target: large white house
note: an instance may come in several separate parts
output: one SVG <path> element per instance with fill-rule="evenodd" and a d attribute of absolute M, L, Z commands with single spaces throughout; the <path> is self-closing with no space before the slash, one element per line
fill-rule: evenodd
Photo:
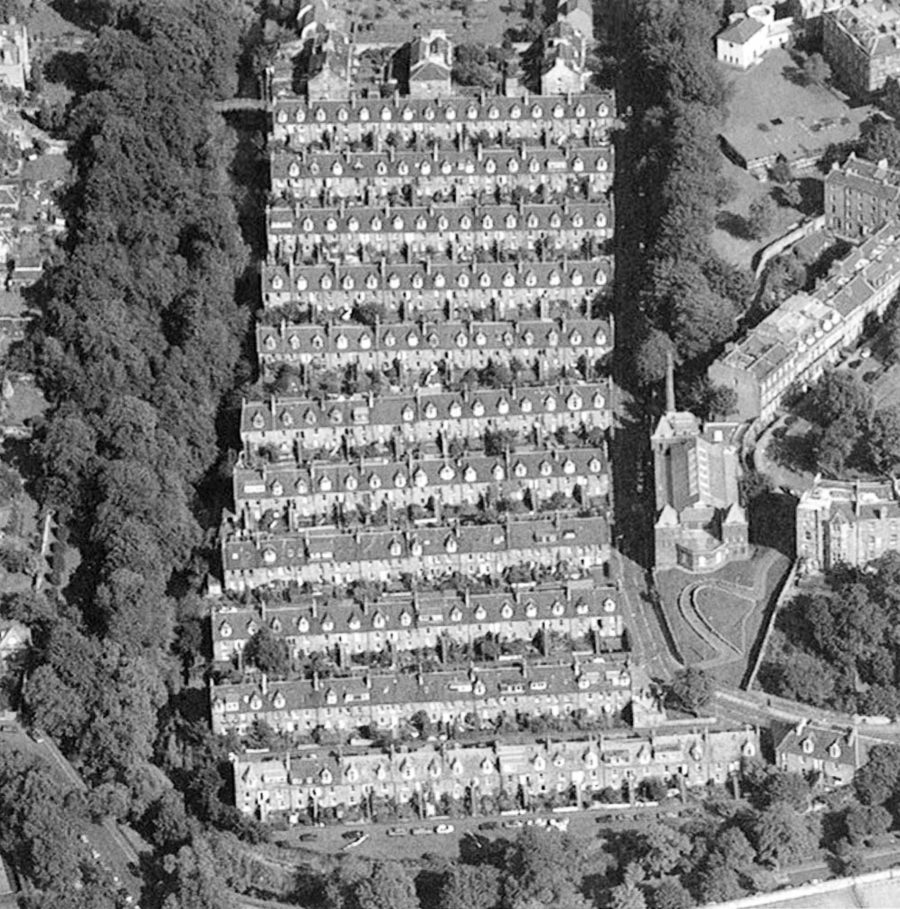
<path fill-rule="evenodd" d="M 748 69 L 762 58 L 770 49 L 784 46 L 789 40 L 794 19 L 788 18 L 776 20 L 774 11 L 772 7 L 760 4 L 749 7 L 746 13 L 735 13 L 729 19 L 729 25 L 716 37 L 717 57 L 720 61 L 740 69 Z"/>

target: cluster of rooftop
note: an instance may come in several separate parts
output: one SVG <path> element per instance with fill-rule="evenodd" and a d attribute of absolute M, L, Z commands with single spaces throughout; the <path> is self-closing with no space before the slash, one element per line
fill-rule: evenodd
<path fill-rule="evenodd" d="M 658 722 L 662 715 L 647 675 L 631 660 L 618 587 L 610 577 L 611 489 L 608 447 L 612 400 L 608 363 L 615 328 L 605 309 L 611 280 L 613 96 L 607 92 L 550 93 L 560 70 L 584 58 L 584 38 L 573 24 L 585 9 L 578 1 L 561 4 L 560 20 L 540 39 L 544 94 L 527 95 L 508 77 L 504 96 L 465 95 L 449 82 L 453 48 L 444 34 L 418 35 L 391 57 L 387 72 L 398 77 L 387 93 L 353 90 L 357 51 L 340 31 L 312 20 L 305 22 L 299 95 L 277 65 L 269 81 L 272 98 L 271 183 L 262 316 L 256 332 L 260 371 L 268 396 L 244 402 L 241 419 L 242 449 L 234 471 L 235 512 L 225 515 L 222 532 L 224 598 L 212 607 L 211 628 L 218 675 L 209 692 L 213 729 L 249 737 L 263 721 L 289 748 L 330 741 L 343 748 L 356 737 L 409 742 L 426 723 L 450 738 L 537 734 L 539 728 L 577 733 Z M 277 674 L 261 672 L 244 654 L 262 632 L 286 644 L 286 661 Z M 360 757 L 361 765 L 385 759 L 374 747 Z"/>

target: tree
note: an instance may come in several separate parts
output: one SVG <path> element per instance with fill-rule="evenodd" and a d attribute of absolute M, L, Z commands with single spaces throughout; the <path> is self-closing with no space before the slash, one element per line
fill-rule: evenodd
<path fill-rule="evenodd" d="M 499 902 L 501 889 L 500 871 L 490 864 L 474 865 L 454 863 L 444 876 L 437 905 L 439 909 L 495 909 Z"/>
<path fill-rule="evenodd" d="M 800 187 L 798 181 L 791 181 L 784 186 L 782 190 L 783 199 L 786 205 L 793 208 L 799 209 L 802 204 L 803 199 Z"/>
<path fill-rule="evenodd" d="M 758 299 L 759 306 L 765 314 L 772 311 L 786 299 L 803 287 L 806 282 L 806 270 L 800 261 L 793 255 L 788 254 L 775 257 L 768 263 L 764 274 L 762 291 Z"/>
<path fill-rule="evenodd" d="M 900 167 L 900 130 L 892 123 L 872 120 L 862 126 L 859 152 L 862 157 L 870 161 L 876 162 L 885 160 L 890 167 Z"/>
<path fill-rule="evenodd" d="M 665 333 L 658 329 L 651 329 L 639 344 L 635 359 L 635 369 L 638 380 L 642 385 L 649 385 L 660 381 L 665 378 L 667 366 L 667 358 L 670 354 L 674 354 L 674 346 L 671 340 Z"/>
<path fill-rule="evenodd" d="M 492 61 L 490 57 L 490 49 L 484 44 L 459 44 L 454 46 L 454 59 L 451 73 L 454 83 L 465 86 L 473 86 L 491 89 L 498 84 L 502 75 L 502 70 L 497 64 L 496 60 Z"/>
<path fill-rule="evenodd" d="M 745 891 L 740 882 L 740 876 L 734 868 L 729 867 L 721 853 L 717 852 L 712 852 L 701 866 L 698 876 L 698 892 L 702 904 L 724 902 L 739 898 L 744 895 Z"/>
<path fill-rule="evenodd" d="M 900 786 L 900 747 L 892 745 L 884 745 L 878 744 L 869 749 L 867 763 L 857 771 L 854 778 L 854 787 L 861 802 L 867 806 L 882 805 L 895 794 Z"/>
<path fill-rule="evenodd" d="M 650 909 L 693 909 L 695 902 L 691 894 L 677 878 L 666 878 L 650 891 Z"/>
<path fill-rule="evenodd" d="M 837 684 L 837 678 L 833 668 L 821 658 L 802 650 L 797 650 L 792 655 L 791 659 L 781 664 L 780 687 L 779 692 L 782 696 L 821 707 L 831 705 Z"/>
<path fill-rule="evenodd" d="M 244 652 L 245 660 L 267 674 L 279 677 L 287 676 L 289 672 L 291 659 L 287 643 L 280 637 L 276 636 L 268 626 L 263 625 L 247 643 Z"/>
<path fill-rule="evenodd" d="M 806 859 L 815 851 L 816 841 L 804 817 L 790 805 L 784 802 L 775 802 L 759 814 L 754 827 L 758 855 L 761 861 L 773 864 L 777 867 Z"/>
<path fill-rule="evenodd" d="M 777 215 L 777 208 L 771 196 L 767 194 L 754 200 L 749 207 L 747 222 L 747 230 L 753 239 L 760 239 L 771 232 L 774 228 Z"/>
<path fill-rule="evenodd" d="M 850 805 L 846 810 L 843 818 L 849 842 L 855 846 L 862 846 L 871 845 L 872 841 L 885 834 L 892 825 L 892 816 L 882 805 Z"/>
<path fill-rule="evenodd" d="M 776 162 L 770 169 L 770 176 L 776 182 L 782 184 L 789 184 L 793 179 L 793 173 L 790 165 L 784 158 L 779 158 Z"/>
<path fill-rule="evenodd" d="M 610 897 L 610 909 L 647 909 L 647 905 L 643 892 L 635 883 L 629 882 L 616 886 L 612 891 Z"/>
<path fill-rule="evenodd" d="M 706 396 L 706 409 L 712 419 L 718 418 L 723 419 L 737 412 L 738 408 L 738 400 L 736 392 L 731 388 L 721 385 L 711 385 L 708 389 Z"/>
<path fill-rule="evenodd" d="M 556 831 L 534 827 L 524 829 L 510 847 L 504 859 L 506 874 L 503 885 L 503 909 L 551 907 L 555 909 L 587 909 L 587 903 L 578 891 L 581 881 L 579 867 L 583 851 L 577 841 Z"/>
<path fill-rule="evenodd" d="M 806 57 L 803 62 L 801 72 L 803 81 L 807 85 L 824 85 L 831 77 L 831 68 L 820 53 L 816 52 Z"/>
<path fill-rule="evenodd" d="M 713 691 L 712 681 L 703 670 L 692 667 L 688 667 L 676 674 L 671 684 L 670 695 L 681 708 L 696 715 L 700 715 L 703 710 L 711 702 Z"/>
<path fill-rule="evenodd" d="M 404 865 L 397 862 L 377 862 L 373 868 L 371 876 L 360 881 L 355 890 L 355 896 L 360 909 L 419 909 L 419 903 L 416 893 L 414 881 Z"/>
<path fill-rule="evenodd" d="M 690 852 L 691 844 L 690 839 L 678 830 L 664 823 L 655 823 L 641 834 L 643 856 L 641 860 L 641 866 L 649 877 L 662 877 L 674 873 L 684 861 Z"/>
<path fill-rule="evenodd" d="M 900 464 L 900 407 L 879 408 L 875 413 L 868 430 L 863 439 L 867 458 L 875 472 L 887 475 L 893 475 Z"/>

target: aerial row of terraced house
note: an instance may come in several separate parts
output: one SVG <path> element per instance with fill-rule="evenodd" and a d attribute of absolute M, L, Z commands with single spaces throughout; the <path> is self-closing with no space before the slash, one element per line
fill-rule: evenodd
<path fill-rule="evenodd" d="M 397 85 L 362 84 L 360 56 L 347 36 L 327 24 L 305 21 L 299 59 L 279 59 L 270 74 L 271 122 L 267 256 L 262 269 L 263 308 L 256 333 L 262 394 L 242 403 L 240 452 L 234 471 L 234 509 L 222 520 L 222 591 L 210 614 L 216 675 L 209 692 L 212 728 L 256 741 L 261 730 L 312 768 L 296 786 L 252 757 L 235 762 L 239 808 L 265 817 L 274 809 L 302 814 L 327 805 L 339 815 L 388 791 L 387 777 L 422 763 L 427 740 L 456 741 L 454 756 L 423 763 L 422 775 L 433 785 L 446 770 L 446 792 L 472 791 L 470 768 L 484 790 L 498 759 L 483 743 L 530 735 L 566 734 L 572 754 L 604 754 L 596 736 L 617 728 L 624 737 L 665 720 L 649 680 L 631 657 L 621 589 L 610 559 L 614 533 L 609 446 L 613 405 L 609 361 L 615 338 L 609 303 L 612 283 L 614 96 L 585 90 L 586 73 L 566 82 L 559 73 L 582 58 L 585 40 L 564 17 L 543 39 L 543 94 L 530 95 L 511 76 L 502 95 L 468 94 L 451 84 L 452 45 L 442 33 L 415 36 L 401 51 L 409 69 Z M 587 758 L 584 793 L 640 780 L 668 762 L 629 761 L 620 771 L 602 772 Z M 721 775 L 756 744 L 752 735 L 727 740 L 711 773 Z M 277 671 L 262 671 L 252 654 L 262 635 L 284 657 Z M 529 797 L 557 791 L 557 780 L 538 772 L 526 787 Z M 347 748 L 362 756 L 346 773 L 333 751 Z M 384 757 L 386 745 L 407 755 L 406 762 Z M 571 93 L 546 91 L 564 83 Z"/>

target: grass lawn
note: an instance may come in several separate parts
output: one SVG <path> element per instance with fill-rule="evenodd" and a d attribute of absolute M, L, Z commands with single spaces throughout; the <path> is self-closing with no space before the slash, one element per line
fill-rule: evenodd
<path fill-rule="evenodd" d="M 779 205 L 772 230 L 765 236 L 759 239 L 752 239 L 746 235 L 745 221 L 753 201 L 773 192 L 775 185 L 758 181 L 745 170 L 739 167 L 722 155 L 722 175 L 732 180 L 738 188 L 738 196 L 717 213 L 716 224 L 711 240 L 714 251 L 727 261 L 738 267 L 749 269 L 756 253 L 802 219 L 802 213 L 797 209 Z"/>
<path fill-rule="evenodd" d="M 729 564 L 708 575 L 693 574 L 677 568 L 657 573 L 657 588 L 673 635 L 682 657 L 689 664 L 702 664 L 720 683 L 737 686 L 746 672 L 748 659 L 760 630 L 767 605 L 790 563 L 788 558 L 772 549 L 759 547 L 750 560 Z M 683 616 L 679 604 L 679 595 L 688 587 L 699 587 L 696 596 L 703 616 L 719 634 L 743 650 L 740 657 L 713 638 L 705 640 Z M 746 597 L 743 591 L 729 589 L 733 584 L 746 589 Z M 686 603 L 685 610 L 689 618 L 691 614 Z"/>
<path fill-rule="evenodd" d="M 740 649 L 747 650 L 747 623 L 756 606 L 755 600 L 718 587 L 702 587 L 697 590 L 694 599 L 698 611 L 720 635 Z"/>

